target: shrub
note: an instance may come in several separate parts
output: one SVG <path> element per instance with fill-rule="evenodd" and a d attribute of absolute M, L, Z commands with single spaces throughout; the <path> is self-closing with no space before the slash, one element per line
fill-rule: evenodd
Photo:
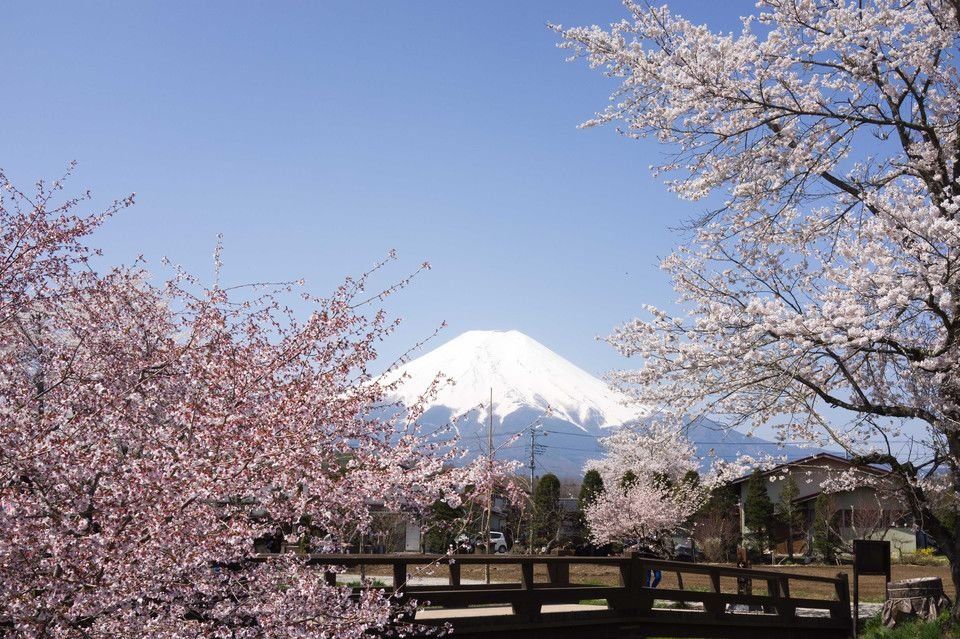
<path fill-rule="evenodd" d="M 947 564 L 945 557 L 936 554 L 933 548 L 924 548 L 912 553 L 906 553 L 902 554 L 899 560 L 902 564 L 916 565 L 921 566 L 937 566 Z"/>
<path fill-rule="evenodd" d="M 864 625 L 859 635 L 860 639 L 940 639 L 944 636 L 950 637 L 955 636 L 956 628 L 949 622 L 949 613 L 944 612 L 936 621 L 911 620 L 898 625 L 894 628 L 888 628 L 883 625 L 879 615 L 872 618 Z"/>

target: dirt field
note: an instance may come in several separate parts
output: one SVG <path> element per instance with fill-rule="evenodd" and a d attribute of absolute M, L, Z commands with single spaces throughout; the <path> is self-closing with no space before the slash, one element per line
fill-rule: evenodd
<path fill-rule="evenodd" d="M 574 565 L 571 569 L 571 582 L 596 585 L 617 585 L 618 575 L 614 567 Z M 895 564 L 893 568 L 893 580 L 935 576 L 943 579 L 945 591 L 953 597 L 948 566 L 916 566 Z M 779 567 L 755 566 L 758 570 L 833 577 L 842 572 L 846 572 L 850 578 L 852 596 L 852 566 L 841 566 L 812 565 Z M 832 587 L 828 584 L 795 582 L 791 581 L 791 595 L 799 597 L 827 598 L 834 594 Z M 884 577 L 861 577 L 860 590 L 861 602 L 880 602 L 884 598 Z M 491 580 L 499 582 L 520 581 L 519 568 L 515 566 L 491 566 Z M 707 590 L 710 585 L 706 575 L 684 574 L 683 587 L 690 590 Z M 422 568 L 417 572 L 411 571 L 411 576 L 444 577 L 448 574 L 446 565 Z M 462 565 L 462 579 L 484 579 L 484 567 L 477 565 Z M 365 573 L 370 577 L 391 575 L 390 570 L 384 567 L 369 566 Z M 675 573 L 663 573 L 662 587 L 677 588 L 677 577 Z M 724 577 L 720 586 L 723 592 L 736 592 L 735 579 Z M 547 581 L 546 569 L 542 566 L 536 566 L 535 581 Z M 765 586 L 758 584 L 756 593 L 761 594 Z"/>

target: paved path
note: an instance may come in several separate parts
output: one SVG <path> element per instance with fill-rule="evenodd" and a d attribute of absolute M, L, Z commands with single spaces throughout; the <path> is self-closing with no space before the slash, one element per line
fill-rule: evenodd
<path fill-rule="evenodd" d="M 425 585 L 438 586 L 444 586 L 449 584 L 448 577 L 431 577 L 417 576 L 411 578 L 407 583 L 410 585 L 421 586 Z M 337 583 L 342 585 L 347 584 L 357 584 L 360 580 L 359 574 L 353 573 L 342 573 L 337 575 Z M 393 576 L 372 575 L 367 578 L 374 581 L 379 585 L 388 586 L 393 586 Z M 487 583 L 483 580 L 465 578 L 460 580 L 462 585 L 477 585 Z"/>
<path fill-rule="evenodd" d="M 483 617 L 512 615 L 512 609 L 508 606 L 490 606 L 465 609 L 442 609 L 418 610 L 416 620 L 459 618 L 463 617 Z M 541 608 L 543 613 L 573 612 L 598 609 L 599 606 L 574 604 L 557 604 L 553 605 L 545 605 Z"/>
<path fill-rule="evenodd" d="M 512 609 L 508 606 L 489 606 L 464 609 L 434 609 L 418 611 L 416 619 L 420 620 L 471 617 L 506 616 L 512 614 Z M 578 611 L 595 610 L 599 608 L 606 608 L 606 605 L 560 604 L 556 605 L 544 605 L 541 611 L 545 613 L 574 612 Z M 882 608 L 882 604 L 872 603 L 860 603 L 860 618 L 869 618 L 879 613 Z M 797 615 L 807 617 L 829 617 L 829 611 L 818 609 L 811 609 L 797 608 Z M 658 601 L 654 603 L 656 607 L 666 607 L 664 601 Z M 693 602 L 688 606 L 694 609 L 703 607 L 699 604 Z M 745 611 L 741 614 L 752 614 Z"/>

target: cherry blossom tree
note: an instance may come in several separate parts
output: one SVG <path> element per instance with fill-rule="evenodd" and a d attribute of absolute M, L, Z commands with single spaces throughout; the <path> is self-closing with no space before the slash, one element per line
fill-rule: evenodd
<path fill-rule="evenodd" d="M 621 427 L 611 435 L 600 440 L 604 453 L 602 458 L 588 462 L 587 469 L 599 471 L 604 487 L 584 509 L 584 515 L 592 540 L 598 544 L 617 542 L 633 543 L 639 541 L 654 544 L 660 543 L 663 534 L 676 530 L 698 510 L 709 493 L 706 485 L 690 479 L 697 476 L 698 462 L 694 445 L 674 426 L 659 422 L 643 426 L 633 425 Z"/>
<path fill-rule="evenodd" d="M 176 267 L 167 281 L 155 281 L 142 262 L 98 271 L 88 235 L 134 199 L 118 201 L 101 214 L 84 215 L 85 198 L 63 200 L 61 181 L 21 192 L 0 172 L 0 483 L 0 622 L 17 637 L 359 637 L 396 631 L 403 608 L 374 588 L 353 599 L 349 588 L 332 587 L 304 553 L 258 557 L 253 541 L 324 551 L 321 539 L 343 540 L 369 527 L 373 503 L 398 512 L 418 512 L 442 495 L 456 506 L 462 486 L 489 484 L 490 464 L 473 464 L 460 470 L 445 468 L 459 453 L 452 438 L 422 433 L 417 423 L 420 407 L 384 412 L 391 389 L 370 372 L 378 344 L 395 328 L 380 303 L 411 280 L 371 289 L 373 272 L 346 281 L 328 297 L 313 297 L 299 284 L 228 286 L 217 281 L 208 287 Z M 283 301 L 296 294 L 314 309 L 302 320 Z"/>
<path fill-rule="evenodd" d="M 904 1 L 761 0 L 758 15 L 745 18 L 739 33 L 717 33 L 662 8 L 627 1 L 630 18 L 609 27 L 558 28 L 563 45 L 620 83 L 609 107 L 586 125 L 618 123 L 628 138 L 653 136 L 670 150 L 669 160 L 655 169 L 682 198 L 701 202 L 710 210 L 689 226 L 689 241 L 662 262 L 679 293 L 678 311 L 648 308 L 649 317 L 626 322 L 609 339 L 622 353 L 643 359 L 641 369 L 617 373 L 616 382 L 646 402 L 679 411 L 709 412 L 743 425 L 776 424 L 785 438 L 842 446 L 858 464 L 884 463 L 894 470 L 901 496 L 922 528 L 934 537 L 951 562 L 954 585 L 960 589 L 960 525 L 955 497 L 960 493 L 960 188 L 960 81 L 957 56 L 960 4 L 952 0 Z M 894 447 L 902 428 L 925 429 L 926 434 L 906 456 Z M 954 497 L 950 508 L 933 508 L 943 494 Z"/>

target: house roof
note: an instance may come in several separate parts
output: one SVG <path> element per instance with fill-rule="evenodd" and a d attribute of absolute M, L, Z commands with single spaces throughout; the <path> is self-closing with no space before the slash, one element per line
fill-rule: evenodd
<path fill-rule="evenodd" d="M 802 497 L 799 497 L 793 500 L 793 503 L 800 504 L 815 501 L 824 491 L 818 491 Z"/>
<path fill-rule="evenodd" d="M 760 472 L 761 476 L 768 476 L 779 472 L 786 468 L 802 466 L 808 466 L 819 461 L 829 461 L 840 464 L 879 476 L 889 475 L 891 471 L 881 467 L 869 465 L 867 466 L 859 466 L 852 463 L 847 459 L 831 453 L 823 452 L 790 461 L 762 471 Z M 729 484 L 736 485 L 746 482 L 753 474 L 749 473 L 731 481 Z"/>

